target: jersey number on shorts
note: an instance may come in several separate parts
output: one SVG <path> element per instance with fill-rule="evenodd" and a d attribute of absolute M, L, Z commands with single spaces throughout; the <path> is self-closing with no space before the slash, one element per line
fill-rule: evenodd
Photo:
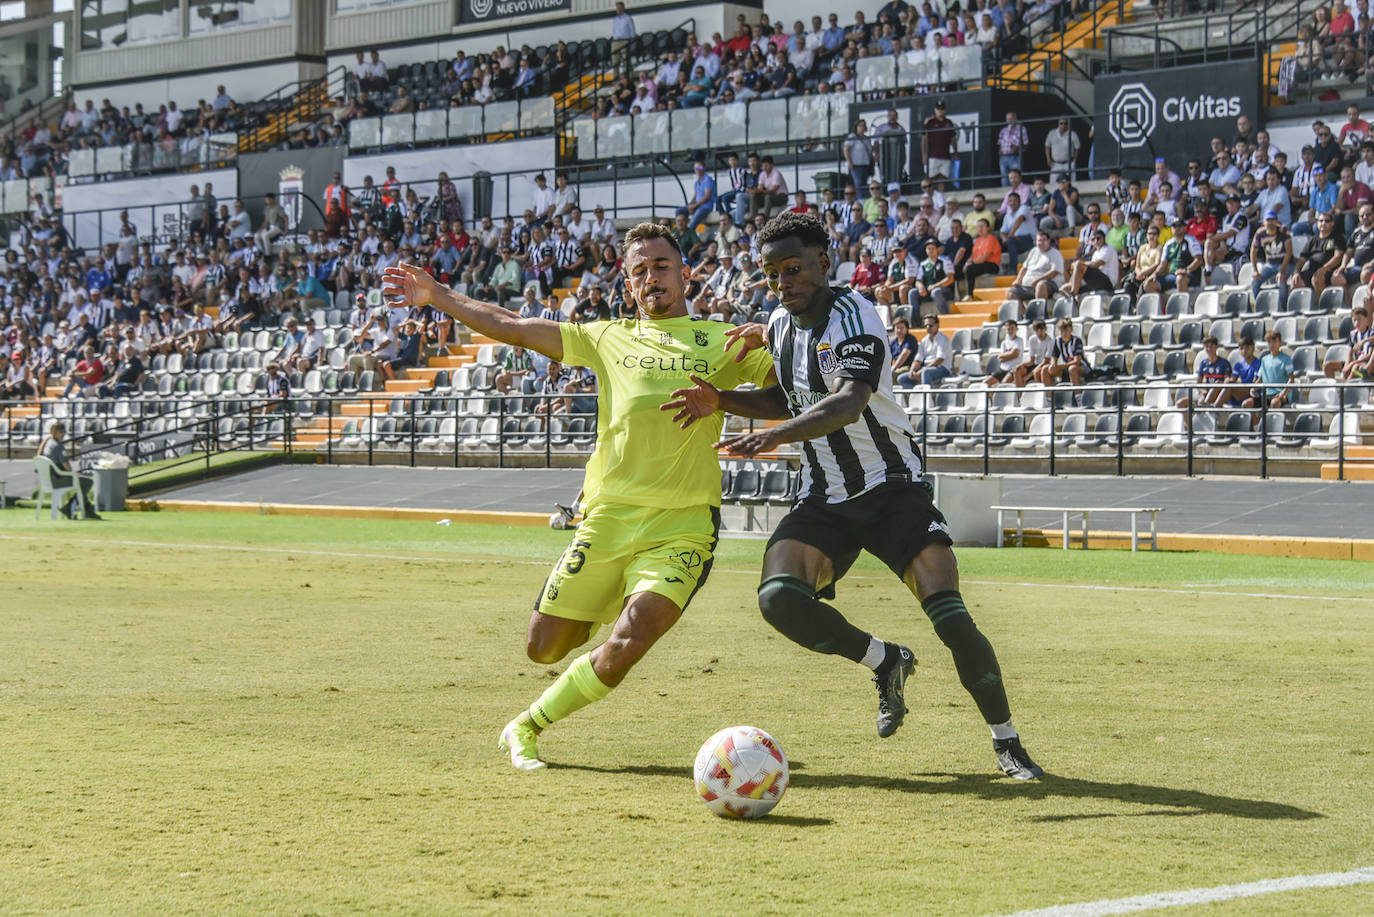
<path fill-rule="evenodd" d="M 591 549 L 591 543 L 576 540 L 566 554 L 564 568 L 566 573 L 570 575 L 576 574 L 583 568 L 586 559 L 584 549 Z"/>

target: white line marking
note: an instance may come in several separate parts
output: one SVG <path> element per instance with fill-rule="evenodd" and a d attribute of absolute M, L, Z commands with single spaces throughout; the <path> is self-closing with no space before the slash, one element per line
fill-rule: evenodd
<path fill-rule="evenodd" d="M 63 538 L 67 542 L 93 544 L 114 544 L 130 546 L 163 547 L 174 546 L 179 549 L 291 554 L 311 556 L 444 563 L 449 563 L 481 555 L 409 555 L 305 549 L 286 546 L 277 547 L 221 544 L 204 544 L 125 539 Z M 964 579 L 965 584 L 983 586 L 1085 590 L 1089 591 L 1130 592 L 1271 599 L 1368 603 L 1367 597 L 1206 590 L 1140 586 L 1054 583 Z M 494 557 L 483 557 L 491 562 L 508 564 L 547 567 L 557 560 L 517 560 Z M 894 578 L 889 575 L 848 574 L 846 580 L 890 581 Z M 51 541 L 47 537 L 0 534 L 0 540 L 27 541 Z M 759 570 L 716 567 L 713 572 L 726 574 L 757 575 Z"/>
<path fill-rule="evenodd" d="M 1344 872 L 1293 876 L 1232 885 L 1150 894 L 1118 899 L 1112 899 L 1020 911 L 1007 917 L 1100 917 L 1168 907 L 1202 904 L 1260 895 L 1314 888 L 1334 888 L 1374 882 L 1374 867 L 1367 867 Z"/>

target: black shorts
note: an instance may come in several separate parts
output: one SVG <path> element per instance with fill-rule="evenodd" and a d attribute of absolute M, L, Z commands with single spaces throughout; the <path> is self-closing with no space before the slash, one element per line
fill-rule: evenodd
<path fill-rule="evenodd" d="M 782 519 L 769 541 L 769 546 L 784 540 L 797 540 L 818 549 L 830 559 L 833 569 L 833 582 L 819 593 L 823 597 L 834 597 L 833 585 L 847 573 L 862 550 L 867 550 L 883 562 L 900 578 L 917 555 L 931 544 L 953 545 L 945 518 L 935 506 L 925 484 L 914 483 L 886 483 L 838 505 L 804 501 L 799 503 Z"/>

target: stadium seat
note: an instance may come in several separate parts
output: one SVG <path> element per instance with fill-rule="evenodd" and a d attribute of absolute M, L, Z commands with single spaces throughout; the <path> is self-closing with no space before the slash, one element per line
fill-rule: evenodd
<path fill-rule="evenodd" d="M 1318 413 L 1309 411 L 1299 414 L 1291 429 L 1287 434 L 1277 437 L 1272 441 L 1281 448 L 1296 448 L 1308 445 L 1312 438 L 1318 435 L 1321 430 L 1321 418 Z"/>
<path fill-rule="evenodd" d="M 1222 313 L 1229 315 L 1238 316 L 1247 311 L 1250 303 L 1250 297 L 1248 291 L 1234 291 L 1227 294 L 1222 306 Z"/>
<path fill-rule="evenodd" d="M 1229 416 L 1225 424 L 1224 432 L 1211 433 L 1203 438 L 1208 446 L 1226 446 L 1236 444 L 1243 435 L 1247 438 L 1252 429 L 1251 422 L 1251 415 L 1249 411 L 1236 411 Z"/>
<path fill-rule="evenodd" d="M 1115 447 L 1119 428 L 1118 417 L 1113 413 L 1102 413 L 1097 417 L 1091 434 L 1078 439 L 1075 444 L 1079 449 L 1088 450 L 1097 450 L 1106 446 Z"/>
<path fill-rule="evenodd" d="M 734 472 L 728 497 L 728 501 L 737 503 L 754 498 L 758 495 L 762 486 L 762 480 L 758 469 L 751 463 L 747 463 Z"/>
<path fill-rule="evenodd" d="M 1175 292 L 1170 294 L 1164 308 L 1164 313 L 1171 318 L 1178 318 L 1189 313 L 1190 309 L 1190 295 L 1185 292 Z"/>
<path fill-rule="evenodd" d="M 1135 314 L 1142 318 L 1156 318 L 1162 314 L 1160 293 L 1145 293 L 1138 298 L 1135 304 Z"/>
<path fill-rule="evenodd" d="M 1285 312 L 1306 312 L 1311 310 L 1313 298 L 1313 293 L 1310 287 L 1290 290 Z"/>
<path fill-rule="evenodd" d="M 1334 313 L 1344 307 L 1344 288 L 1333 286 L 1323 290 L 1316 304 L 1316 312 Z"/>
<path fill-rule="evenodd" d="M 1255 299 L 1252 311 L 1257 314 L 1265 315 L 1274 314 L 1282 311 L 1282 305 L 1279 300 L 1279 290 L 1271 288 L 1261 289 Z"/>

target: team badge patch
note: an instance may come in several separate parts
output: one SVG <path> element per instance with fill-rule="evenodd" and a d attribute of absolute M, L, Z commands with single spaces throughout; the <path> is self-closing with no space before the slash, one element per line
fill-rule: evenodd
<path fill-rule="evenodd" d="M 837 371 L 839 367 L 837 358 L 831 348 L 830 344 L 826 342 L 820 342 L 816 348 L 816 353 L 819 367 L 822 373 L 831 374 Z"/>
<path fill-rule="evenodd" d="M 702 347 L 708 346 L 709 342 L 708 334 L 701 330 L 694 330 L 694 337 L 696 345 Z"/>

